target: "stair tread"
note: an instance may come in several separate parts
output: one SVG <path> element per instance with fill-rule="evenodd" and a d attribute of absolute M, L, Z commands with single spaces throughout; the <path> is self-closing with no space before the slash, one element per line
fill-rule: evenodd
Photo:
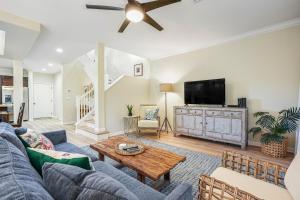
<path fill-rule="evenodd" d="M 80 126 L 77 128 L 91 133 L 92 133 L 96 135 L 108 134 L 110 132 L 106 131 L 98 131 L 100 132 L 93 130 L 95 129 L 87 126 Z"/>

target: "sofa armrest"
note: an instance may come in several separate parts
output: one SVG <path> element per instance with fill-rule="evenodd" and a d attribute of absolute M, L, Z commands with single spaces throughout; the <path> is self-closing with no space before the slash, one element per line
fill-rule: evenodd
<path fill-rule="evenodd" d="M 222 167 L 230 169 L 237 172 L 245 174 L 264 181 L 283 187 L 285 187 L 284 183 L 284 179 L 287 169 L 286 167 L 276 164 L 269 162 L 245 155 L 233 152 L 228 151 L 224 151 L 226 152 L 223 152 L 222 161 Z"/>
<path fill-rule="evenodd" d="M 259 198 L 236 187 L 234 187 L 224 182 L 214 178 L 204 175 L 203 174 L 200 178 L 199 183 L 199 194 L 198 199 L 213 200 L 217 199 L 222 200 L 246 200 L 244 199 L 251 200 L 263 200 Z"/>
<path fill-rule="evenodd" d="M 62 143 L 63 143 L 67 142 L 66 131 L 64 130 L 57 130 L 59 131 L 54 131 L 42 133 L 45 137 L 46 137 L 55 145 Z"/>
<path fill-rule="evenodd" d="M 192 186 L 188 184 L 182 184 L 178 186 L 164 199 L 167 200 L 191 200 L 193 199 L 192 194 Z"/>

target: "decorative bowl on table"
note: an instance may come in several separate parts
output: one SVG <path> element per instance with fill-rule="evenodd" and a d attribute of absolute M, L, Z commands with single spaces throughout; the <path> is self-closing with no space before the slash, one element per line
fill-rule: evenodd
<path fill-rule="evenodd" d="M 116 145 L 115 149 L 116 153 L 120 154 L 121 155 L 129 155 L 127 156 L 133 155 L 137 155 L 143 153 L 145 149 L 143 145 L 141 144 L 133 143 L 129 144 L 125 143 L 120 143 Z"/>

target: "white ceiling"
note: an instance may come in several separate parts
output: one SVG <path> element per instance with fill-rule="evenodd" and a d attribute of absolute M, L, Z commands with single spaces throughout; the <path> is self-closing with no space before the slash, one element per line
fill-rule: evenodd
<path fill-rule="evenodd" d="M 138 55 L 139 56 L 151 59 L 156 59 L 200 48 L 208 45 L 253 31 L 298 18 L 300 18 L 300 0 L 203 0 L 196 4 L 193 0 L 187 0 L 149 12 L 149 13 L 160 25 L 164 27 L 164 31 L 160 32 L 156 30 L 144 23 L 130 24 L 123 34 L 116 32 L 124 19 L 124 12 L 116 11 L 109 11 L 89 10 L 85 9 L 85 4 L 90 3 L 117 6 L 125 6 L 127 1 L 123 0 L 9 0 L 0 0 L 0 5 L 1 9 L 26 18 L 32 19 L 42 24 L 43 28 L 41 33 L 35 45 L 24 61 L 26 65 L 35 70 L 47 67 L 50 72 L 54 72 L 59 68 L 54 66 L 52 68 L 46 65 L 50 62 L 56 64 L 69 62 L 95 47 L 96 41 L 101 41 L 110 47 Z M 54 51 L 58 47 L 64 48 L 64 53 L 60 55 Z"/>
<path fill-rule="evenodd" d="M 11 68 L 12 66 L 12 61 L 10 59 L 0 58 L 0 67 L 3 68 Z"/>

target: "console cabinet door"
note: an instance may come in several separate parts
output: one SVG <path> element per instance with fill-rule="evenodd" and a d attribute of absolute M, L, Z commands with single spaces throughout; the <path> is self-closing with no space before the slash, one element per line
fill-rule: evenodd
<path fill-rule="evenodd" d="M 176 128 L 182 128 L 183 126 L 183 115 L 176 115 L 176 120 L 175 118 L 176 122 Z"/>
<path fill-rule="evenodd" d="M 206 117 L 205 120 L 205 130 L 207 131 L 214 132 L 214 125 L 215 127 L 214 122 L 214 117 Z"/>
<path fill-rule="evenodd" d="M 231 119 L 229 118 L 221 118 L 217 117 L 216 119 L 215 117 L 215 132 L 227 134 L 230 134 L 231 132 L 230 127 L 231 129 L 230 125 L 231 127 Z"/>
<path fill-rule="evenodd" d="M 194 116 L 190 115 L 183 115 L 183 127 L 187 129 L 194 129 L 195 125 L 195 121 Z"/>
<path fill-rule="evenodd" d="M 232 119 L 232 133 L 231 131 L 232 135 L 238 136 L 241 136 L 242 134 L 242 120 L 240 119 Z"/>
<path fill-rule="evenodd" d="M 201 116 L 195 116 L 195 129 L 200 130 L 202 131 L 203 129 L 203 117 Z"/>

